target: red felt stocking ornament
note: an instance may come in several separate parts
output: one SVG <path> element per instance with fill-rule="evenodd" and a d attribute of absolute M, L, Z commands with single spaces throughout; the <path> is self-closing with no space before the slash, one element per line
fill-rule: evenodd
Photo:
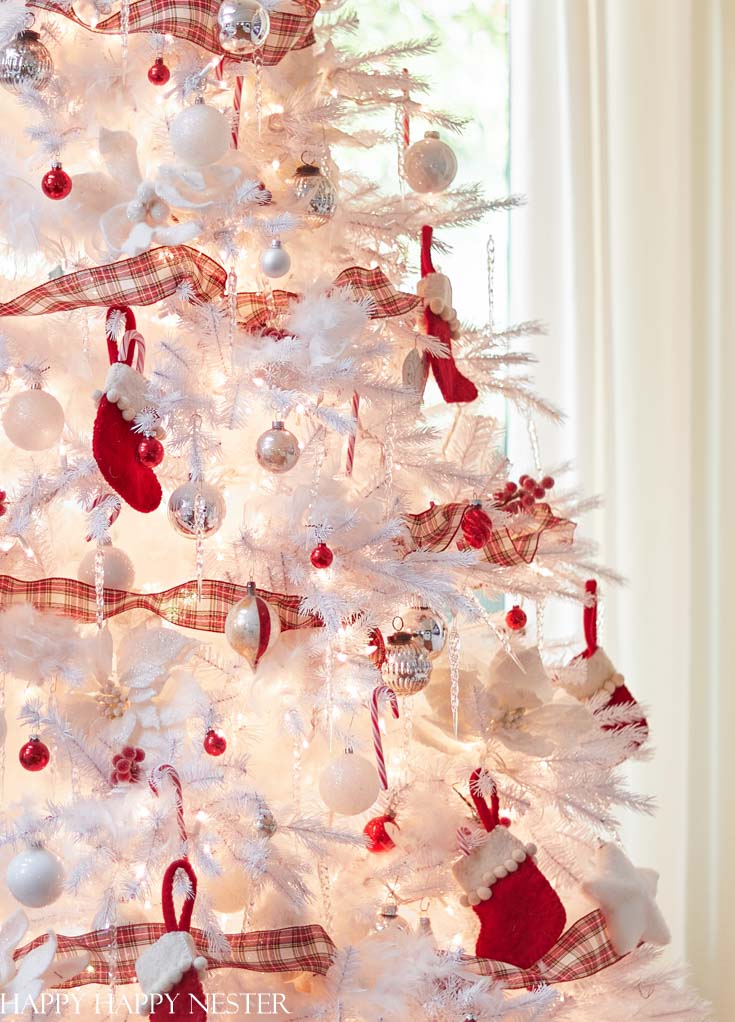
<path fill-rule="evenodd" d="M 150 1022 L 207 1022 L 206 1001 L 201 978 L 207 967 L 206 959 L 198 954 L 189 930 L 197 888 L 196 874 L 185 857 L 171 863 L 165 872 L 162 885 L 162 905 L 166 932 L 137 958 L 135 969 L 148 1006 Z M 178 870 L 184 871 L 190 880 L 191 888 L 185 899 L 180 918 L 177 922 L 173 901 L 173 884 Z"/>
<path fill-rule="evenodd" d="M 447 357 L 438 357 L 428 352 L 426 357 L 444 399 L 448 403 L 466 403 L 474 401 L 478 395 L 477 387 L 467 378 L 460 373 L 456 365 L 452 351 L 452 336 L 458 332 L 454 328 L 457 324 L 451 308 L 447 309 L 441 298 L 436 296 L 430 297 L 431 288 L 428 282 L 443 276 L 435 272 L 431 252 L 433 230 L 432 226 L 423 226 L 422 231 L 421 264 L 422 284 L 418 289 L 425 296 L 425 307 L 423 311 L 423 324 L 426 334 L 437 338 L 441 341 L 447 352 Z M 444 278 L 447 288 L 450 283 Z"/>
<path fill-rule="evenodd" d="M 581 680 L 575 672 L 570 672 L 567 678 L 562 677 L 562 684 L 569 692 L 584 702 L 599 693 L 607 693 L 608 697 L 604 704 L 605 708 L 619 706 L 638 707 L 637 702 L 605 652 L 598 644 L 597 620 L 598 616 L 598 604 L 597 581 L 588 579 L 585 586 L 588 597 L 583 613 L 583 619 L 586 649 L 574 659 L 576 664 L 582 663 L 586 672 Z M 644 713 L 633 716 L 631 723 L 637 728 L 636 737 L 632 743 L 636 747 L 642 744 L 648 736 L 648 723 Z M 604 730 L 617 731 L 632 724 L 613 723 L 603 725 Z"/>
<path fill-rule="evenodd" d="M 144 436 L 132 428 L 136 402 L 143 406 L 141 397 L 147 385 L 142 375 L 144 352 L 143 338 L 135 329 L 135 316 L 128 307 L 108 308 L 107 323 L 114 313 L 123 313 L 125 317 L 125 334 L 119 346 L 108 334 L 108 349 L 111 366 L 104 393 L 99 402 L 93 433 L 93 454 L 100 470 L 106 481 L 131 507 L 140 512 L 147 513 L 157 510 L 162 498 L 161 486 L 150 464 L 150 458 L 141 457 L 141 445 L 146 443 Z M 137 363 L 133 369 L 134 355 Z"/>
<path fill-rule="evenodd" d="M 476 956 L 510 964 L 520 968 L 529 968 L 549 951 L 564 930 L 566 915 L 561 901 L 532 859 L 537 850 L 534 844 L 525 845 L 509 832 L 507 821 L 500 819 L 498 795 L 493 793 L 489 806 L 476 787 L 481 772 L 477 769 L 471 776 L 470 791 L 481 821 L 488 832 L 487 839 L 454 864 L 453 873 L 465 892 L 462 903 L 472 906 L 481 923 L 476 949 Z"/>

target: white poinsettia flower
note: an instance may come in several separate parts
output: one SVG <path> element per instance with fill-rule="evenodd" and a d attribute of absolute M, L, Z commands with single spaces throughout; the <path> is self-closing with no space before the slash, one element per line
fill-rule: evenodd
<path fill-rule="evenodd" d="M 16 1004 L 22 1009 L 32 999 L 36 999 L 48 987 L 66 981 L 81 972 L 89 963 L 90 957 L 85 953 L 57 960 L 58 941 L 55 934 L 49 930 L 45 941 L 19 959 L 14 960 L 13 954 L 28 930 L 28 920 L 23 910 L 18 910 L 0 924 L 0 992 L 3 996 L 0 1000 L 0 1015 L 15 1014 Z"/>

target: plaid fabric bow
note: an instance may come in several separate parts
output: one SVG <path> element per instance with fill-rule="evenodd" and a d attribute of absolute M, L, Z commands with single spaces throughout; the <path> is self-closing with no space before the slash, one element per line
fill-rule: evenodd
<path fill-rule="evenodd" d="M 224 297 L 227 278 L 225 269 L 204 253 L 184 245 L 157 248 L 128 259 L 74 272 L 46 282 L 0 305 L 0 316 L 39 315 L 62 312 L 93 306 L 107 307 L 113 305 L 142 306 L 152 305 L 176 294 L 178 289 L 185 286 L 192 301 L 201 302 L 215 301 Z M 370 318 L 387 318 L 409 314 L 422 300 L 414 295 L 396 290 L 380 269 L 352 267 L 341 272 L 334 282 L 334 288 L 348 289 L 356 301 L 367 301 Z M 242 293 L 237 296 L 238 319 L 244 328 L 253 329 L 267 325 L 274 315 L 285 313 L 298 295 L 284 291 L 274 291 L 271 304 L 262 293 Z"/>
<path fill-rule="evenodd" d="M 201 930 L 190 929 L 198 953 L 207 959 L 208 969 L 231 968 L 267 973 L 304 971 L 325 976 L 333 960 L 336 947 L 320 925 L 307 925 L 273 930 L 226 934 L 230 950 L 223 958 L 213 958 L 208 952 L 206 937 Z M 77 976 L 58 985 L 55 989 L 66 989 L 93 984 L 110 984 L 110 955 L 115 954 L 115 982 L 122 984 L 136 982 L 135 963 L 142 950 L 154 943 L 166 931 L 162 923 L 139 923 L 94 931 L 74 937 L 58 936 L 58 958 L 64 960 L 85 951 L 90 955 L 90 965 Z M 47 939 L 45 933 L 18 949 L 13 956 L 15 960 L 22 959 Z"/>
<path fill-rule="evenodd" d="M 571 544 L 576 524 L 568 520 L 555 516 L 548 504 L 538 503 L 531 508 L 527 514 L 519 515 L 511 525 L 493 529 L 490 539 L 482 550 L 484 557 L 490 562 L 504 566 L 512 566 L 533 561 L 541 544 Z M 447 549 L 455 539 L 460 531 L 463 515 L 470 504 L 463 502 L 443 505 L 433 505 L 423 513 L 403 515 L 410 535 L 400 541 L 407 552 L 420 548 L 432 551 L 442 551 Z M 461 550 L 466 548 L 460 537 L 458 544 Z"/>
<path fill-rule="evenodd" d="M 577 980 L 591 976 L 612 965 L 621 959 L 608 940 L 603 914 L 598 909 L 577 921 L 563 934 L 549 952 L 530 969 L 522 970 L 508 964 L 481 958 L 463 958 L 463 962 L 469 969 L 482 975 L 490 977 L 508 989 L 534 988 L 544 984 L 549 985 Z"/>
<path fill-rule="evenodd" d="M 213 54 L 222 54 L 217 23 L 218 0 L 138 0 L 129 6 L 129 33 L 151 32 L 187 40 Z M 313 21 L 320 8 L 319 0 L 291 0 L 301 13 L 270 11 L 270 31 L 264 44 L 258 51 L 265 66 L 277 65 L 292 50 L 304 49 L 314 44 Z M 67 0 L 31 0 L 29 6 L 62 15 L 85 29 L 101 34 L 122 34 L 121 13 L 117 12 L 102 20 L 93 28 L 80 20 L 73 11 Z M 227 63 L 240 63 L 240 58 L 226 56 Z M 244 56 L 241 60 L 252 61 L 252 56 Z"/>
<path fill-rule="evenodd" d="M 203 580 L 201 598 L 197 598 L 197 581 L 187 582 L 159 593 L 135 593 L 110 589 L 104 589 L 105 619 L 137 609 L 144 609 L 178 626 L 206 632 L 224 632 L 225 619 L 230 607 L 246 594 L 245 587 L 222 581 Z M 23 582 L 8 575 L 0 575 L 0 611 L 14 605 L 30 603 L 38 610 L 60 614 L 81 622 L 90 623 L 96 620 L 95 588 L 74 579 L 55 577 Z M 285 595 L 258 589 L 257 594 L 269 602 L 278 613 L 283 631 L 322 626 L 321 620 L 315 616 L 300 614 L 301 596 Z"/>

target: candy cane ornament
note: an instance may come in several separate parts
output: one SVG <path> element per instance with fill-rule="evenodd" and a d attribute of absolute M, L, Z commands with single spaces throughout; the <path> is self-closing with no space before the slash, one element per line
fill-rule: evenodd
<path fill-rule="evenodd" d="M 161 764 L 152 771 L 149 778 L 149 787 L 155 796 L 160 796 L 160 788 L 163 778 L 168 777 L 173 785 L 176 795 L 176 812 L 177 822 L 184 858 L 188 852 L 188 834 L 185 822 L 182 784 L 179 774 L 171 764 Z"/>
<path fill-rule="evenodd" d="M 380 727 L 380 701 L 382 697 L 388 697 L 394 718 L 399 718 L 399 711 L 397 698 L 395 692 L 387 686 L 382 684 L 375 687 L 371 699 L 371 726 L 377 766 L 381 786 L 384 790 L 388 788 L 386 767 Z"/>
<path fill-rule="evenodd" d="M 352 396 L 351 407 L 351 413 L 355 421 L 355 425 L 354 432 L 349 436 L 346 459 L 346 476 L 351 477 L 353 472 L 357 432 L 359 425 L 359 419 L 360 395 L 355 391 Z"/>

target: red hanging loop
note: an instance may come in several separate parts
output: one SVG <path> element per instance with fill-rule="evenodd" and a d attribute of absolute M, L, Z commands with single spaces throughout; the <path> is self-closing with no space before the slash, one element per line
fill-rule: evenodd
<path fill-rule="evenodd" d="M 182 858 L 172 862 L 166 869 L 162 883 L 162 905 L 164 920 L 167 932 L 182 931 L 188 932 L 190 929 L 194 903 L 197 891 L 197 877 L 188 859 Z M 179 920 L 177 922 L 173 898 L 173 887 L 175 876 L 179 869 L 187 874 L 191 884 L 191 891 L 186 895 Z"/>
<path fill-rule="evenodd" d="M 589 658 L 594 655 L 598 648 L 597 622 L 598 610 L 597 584 L 596 580 L 588 580 L 585 585 L 585 590 L 588 595 L 588 601 L 584 607 L 583 616 L 583 621 L 584 633 L 587 646 L 583 654 L 584 658 Z"/>
<path fill-rule="evenodd" d="M 489 832 L 500 824 L 499 799 L 496 786 L 493 784 L 493 791 L 490 800 L 490 806 L 488 806 L 485 798 L 479 791 L 476 785 L 483 770 L 477 768 L 470 777 L 470 793 L 483 826 Z"/>
<path fill-rule="evenodd" d="M 421 276 L 423 278 L 430 274 L 436 272 L 433 262 L 432 257 L 433 227 L 429 225 L 423 225 L 421 233 Z"/>

